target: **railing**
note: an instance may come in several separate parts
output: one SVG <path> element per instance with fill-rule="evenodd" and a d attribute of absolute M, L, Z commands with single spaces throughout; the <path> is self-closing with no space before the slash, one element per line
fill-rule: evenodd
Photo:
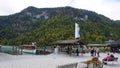
<path fill-rule="evenodd" d="M 72 63 L 70 64 L 69 64 L 58 66 L 58 68 L 77 68 L 77 64 L 79 63 Z"/>

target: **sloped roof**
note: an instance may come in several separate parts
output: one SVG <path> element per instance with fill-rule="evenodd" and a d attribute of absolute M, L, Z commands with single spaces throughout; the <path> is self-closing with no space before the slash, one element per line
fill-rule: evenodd
<path fill-rule="evenodd" d="M 99 46 L 104 47 L 105 45 L 105 47 L 109 45 L 105 44 L 89 44 L 86 46 L 90 46 L 101 47 Z"/>
<path fill-rule="evenodd" d="M 110 44 L 109 46 L 113 47 L 120 46 L 120 39 Z"/>
<path fill-rule="evenodd" d="M 116 41 L 111 44 L 119 44 L 120 46 L 120 39 Z"/>
<path fill-rule="evenodd" d="M 85 44 L 82 40 L 78 39 L 74 40 L 58 40 L 58 41 L 51 43 L 54 44 L 80 44 L 84 45 Z"/>

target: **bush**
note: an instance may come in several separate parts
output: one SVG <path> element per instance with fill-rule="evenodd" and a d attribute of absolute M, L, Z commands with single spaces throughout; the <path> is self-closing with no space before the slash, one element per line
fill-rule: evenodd
<path fill-rule="evenodd" d="M 99 52 L 109 52 L 110 50 L 110 48 L 108 47 L 104 47 L 106 48 L 102 47 L 98 49 L 101 51 Z"/>

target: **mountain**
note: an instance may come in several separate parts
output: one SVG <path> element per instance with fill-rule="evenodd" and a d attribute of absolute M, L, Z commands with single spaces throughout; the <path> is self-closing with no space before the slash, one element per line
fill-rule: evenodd
<path fill-rule="evenodd" d="M 74 39 L 74 28 L 75 24 L 74 23 L 76 22 L 80 24 L 80 29 L 81 39 L 82 39 L 87 43 L 102 43 L 106 40 L 110 39 L 114 39 L 115 40 L 120 38 L 120 21 L 114 21 L 104 16 L 105 15 L 98 14 L 94 12 L 86 10 L 80 9 L 75 8 L 67 6 L 67 7 L 48 8 L 38 8 L 30 6 L 31 7 L 29 7 L 18 13 L 12 15 L 6 16 L 0 16 L 0 43 L 2 44 L 17 45 L 26 44 L 30 44 L 33 42 L 37 42 L 38 45 L 49 45 L 49 43 L 50 43 L 57 40 L 70 39 Z"/>

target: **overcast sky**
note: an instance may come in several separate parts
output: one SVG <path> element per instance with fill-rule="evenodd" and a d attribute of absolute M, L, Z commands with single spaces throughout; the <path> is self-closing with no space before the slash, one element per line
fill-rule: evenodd
<path fill-rule="evenodd" d="M 20 12 L 21 11 L 29 6 L 33 6 L 39 8 L 47 8 L 51 7 L 50 8 L 54 7 L 58 7 L 71 6 L 77 8 L 79 8 L 93 11 L 97 13 L 101 14 L 110 18 L 111 19 L 116 20 L 120 20 L 120 0 L 0 0 L 0 16 L 13 14 L 16 13 Z"/>

